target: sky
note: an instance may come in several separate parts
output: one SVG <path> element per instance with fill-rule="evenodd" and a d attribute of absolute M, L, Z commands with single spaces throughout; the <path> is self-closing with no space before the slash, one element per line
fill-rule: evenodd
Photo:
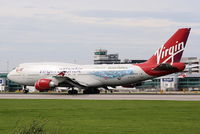
<path fill-rule="evenodd" d="M 62 62 L 82 64 L 93 64 L 93 58 L 95 49 L 107 49 L 109 53 L 118 53 L 121 60 L 126 58 L 133 59 L 147 59 L 151 57 L 159 47 L 166 42 L 169 38 L 178 28 L 187 27 L 191 27 L 192 28 L 183 57 L 184 56 L 196 56 L 200 58 L 199 46 L 200 38 L 200 8 L 199 10 L 200 1 L 196 0 L 132 0 L 0 0 L 0 71 L 8 71 L 19 64 L 26 62 Z"/>

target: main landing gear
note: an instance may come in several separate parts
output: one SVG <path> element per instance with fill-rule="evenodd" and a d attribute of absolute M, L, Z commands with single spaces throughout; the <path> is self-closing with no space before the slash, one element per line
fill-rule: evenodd
<path fill-rule="evenodd" d="M 89 88 L 84 90 L 83 89 L 83 94 L 99 94 L 100 92 L 100 90 L 96 88 Z"/>
<path fill-rule="evenodd" d="M 78 90 L 74 90 L 74 88 L 71 89 L 73 90 L 68 90 L 68 94 L 72 95 L 73 94 L 78 94 Z"/>
<path fill-rule="evenodd" d="M 23 92 L 23 93 L 27 94 L 29 91 L 29 90 L 26 85 L 24 85 Z"/>
<path fill-rule="evenodd" d="M 83 94 L 99 94 L 100 92 L 101 91 L 97 88 L 88 88 L 83 90 Z M 78 90 L 76 90 L 73 88 L 70 90 L 68 90 L 68 94 L 71 95 L 73 95 L 78 94 Z"/>

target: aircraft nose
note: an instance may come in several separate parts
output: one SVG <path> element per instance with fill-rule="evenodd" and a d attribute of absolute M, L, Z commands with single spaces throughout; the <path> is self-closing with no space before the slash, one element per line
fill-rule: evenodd
<path fill-rule="evenodd" d="M 13 73 L 13 69 L 12 71 L 8 73 L 7 77 L 10 81 L 11 80 L 13 79 L 12 75 Z"/>
<path fill-rule="evenodd" d="M 9 72 L 7 76 L 8 79 L 10 80 L 11 75 L 9 74 L 12 72 Z"/>

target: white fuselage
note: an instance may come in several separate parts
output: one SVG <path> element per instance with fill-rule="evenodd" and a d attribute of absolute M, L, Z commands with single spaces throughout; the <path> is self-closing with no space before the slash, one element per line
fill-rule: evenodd
<path fill-rule="evenodd" d="M 147 74 L 138 66 L 130 64 L 123 64 L 101 65 L 80 65 L 64 63 L 59 63 L 49 62 L 47 63 L 29 63 L 21 64 L 13 70 L 8 74 L 8 78 L 13 81 L 20 84 L 30 86 L 34 86 L 35 83 L 40 79 L 51 79 L 56 83 L 60 83 L 66 80 L 61 77 L 56 77 L 59 73 L 64 71 L 65 72 L 64 77 L 67 77 L 76 81 L 82 85 L 89 87 L 115 86 L 122 85 L 127 85 L 136 83 L 140 81 L 152 78 L 154 77 Z"/>

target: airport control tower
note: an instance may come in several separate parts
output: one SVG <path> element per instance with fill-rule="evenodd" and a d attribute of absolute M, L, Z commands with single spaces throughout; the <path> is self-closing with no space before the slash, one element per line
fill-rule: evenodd
<path fill-rule="evenodd" d="M 94 56 L 94 64 L 120 64 L 121 60 L 119 59 L 119 55 L 117 54 L 107 54 L 107 50 L 103 49 L 97 49 L 96 51 L 95 49 Z"/>

